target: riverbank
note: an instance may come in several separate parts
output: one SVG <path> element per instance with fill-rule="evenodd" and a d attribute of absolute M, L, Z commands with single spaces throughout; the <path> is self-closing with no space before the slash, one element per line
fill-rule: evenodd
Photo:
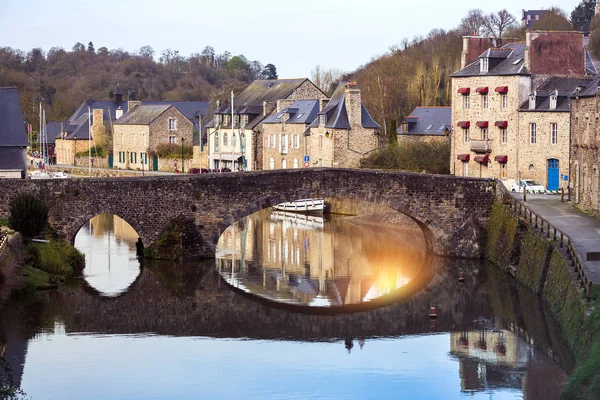
<path fill-rule="evenodd" d="M 563 399 L 600 399 L 600 290 L 598 285 L 593 285 L 591 294 L 581 289 L 579 277 L 572 266 L 572 262 L 562 239 L 558 239 L 538 229 L 525 218 L 521 218 L 507 204 L 509 194 L 499 189 L 499 195 L 494 205 L 487 230 L 486 249 L 486 257 L 498 266 L 511 274 L 519 281 L 549 304 L 553 315 L 561 327 L 571 350 L 577 359 L 578 366 L 572 375 L 562 395 Z"/>

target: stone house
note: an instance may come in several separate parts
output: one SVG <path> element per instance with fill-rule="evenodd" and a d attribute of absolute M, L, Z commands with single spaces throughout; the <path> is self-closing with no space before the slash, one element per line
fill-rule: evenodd
<path fill-rule="evenodd" d="M 309 99 L 327 99 L 326 95 L 307 78 L 296 79 L 257 80 L 250 84 L 247 88 L 234 98 L 233 111 L 230 102 L 218 105 L 212 116 L 207 118 L 206 127 L 207 131 L 208 151 L 207 157 L 210 169 L 253 170 L 263 169 L 263 150 L 262 145 L 263 121 L 273 113 L 277 111 L 277 102 L 286 100 L 291 103 L 296 100 Z"/>
<path fill-rule="evenodd" d="M 147 104 L 132 106 L 127 113 L 114 122 L 113 148 L 114 162 L 114 167 L 121 169 L 158 170 L 158 156 L 149 157 L 156 151 L 159 144 L 168 144 L 180 146 L 186 143 L 192 146 L 193 138 L 193 123 L 173 105 L 168 104 L 147 105 Z M 178 159 L 180 163 L 168 168 L 169 171 L 185 169 L 184 160 Z"/>
<path fill-rule="evenodd" d="M 18 90 L 14 87 L 8 87 L 4 88 L 0 88 L 0 178 L 21 178 L 22 171 L 26 170 L 26 162 L 27 146 L 29 146 L 21 108 Z"/>
<path fill-rule="evenodd" d="M 333 167 L 354 168 L 359 167 L 361 159 L 373 151 L 379 149 L 379 126 L 371 117 L 361 100 L 360 88 L 353 82 L 341 82 L 330 100 L 324 99 L 298 100 L 283 109 L 282 102 L 278 103 L 277 112 L 264 121 L 262 142 L 264 169 L 296 168 L 303 167 Z"/>
<path fill-rule="evenodd" d="M 599 121 L 600 115 L 600 76 L 597 76 L 574 93 L 571 102 L 571 128 L 572 132 L 571 143 L 570 174 L 572 175 L 570 181 L 572 193 L 571 199 L 581 208 L 600 217 L 599 191 L 600 183 L 600 154 L 598 150 L 600 143 L 600 125 Z"/>
<path fill-rule="evenodd" d="M 451 112 L 451 107 L 416 107 L 409 116 L 402 118 L 397 131 L 399 141 L 413 141 L 415 140 L 429 142 L 438 142 L 443 143 L 448 142 L 448 137 L 452 129 Z"/>
<path fill-rule="evenodd" d="M 547 13 L 552 12 L 549 10 L 526 10 L 522 9 L 522 13 L 521 26 L 529 30 L 535 22 L 539 21 L 542 16 Z"/>
<path fill-rule="evenodd" d="M 582 32 L 561 32 L 529 31 L 526 35 L 526 42 L 512 42 L 508 40 L 464 36 L 460 70 L 452 74 L 452 123 L 450 172 L 456 175 L 496 178 L 506 180 L 509 187 L 518 177 L 536 179 L 556 190 L 561 176 L 568 175 L 568 156 L 569 128 L 565 124 L 568 114 L 568 97 L 565 93 L 578 84 L 576 79 L 553 79 L 553 77 L 576 78 L 595 75 L 596 71 L 583 44 Z M 553 100 L 552 108 L 550 102 L 551 96 Z"/>

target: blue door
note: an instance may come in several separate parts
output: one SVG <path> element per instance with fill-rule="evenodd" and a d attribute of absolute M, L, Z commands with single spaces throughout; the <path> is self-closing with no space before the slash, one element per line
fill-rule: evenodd
<path fill-rule="evenodd" d="M 548 159 L 547 164 L 547 190 L 558 190 L 559 186 L 559 160 L 555 159 Z"/>

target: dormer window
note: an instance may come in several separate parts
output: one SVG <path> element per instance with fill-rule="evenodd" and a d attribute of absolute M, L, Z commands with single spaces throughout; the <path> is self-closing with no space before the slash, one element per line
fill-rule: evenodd
<path fill-rule="evenodd" d="M 321 114 L 320 116 L 319 114 L 319 126 L 324 126 L 326 123 L 326 116 L 325 114 Z"/>
<path fill-rule="evenodd" d="M 218 127 L 219 125 L 220 120 L 220 116 L 219 114 L 215 114 L 214 117 L 214 123 L 215 127 Z"/>
<path fill-rule="evenodd" d="M 532 110 L 536 108 L 536 94 L 535 92 L 529 96 L 529 109 Z"/>
<path fill-rule="evenodd" d="M 552 93 L 549 100 L 549 109 L 551 110 L 555 110 L 557 106 L 557 95 L 556 93 Z"/>
<path fill-rule="evenodd" d="M 487 73 L 489 70 L 489 58 L 485 57 L 484 57 L 480 59 L 480 73 Z"/>
<path fill-rule="evenodd" d="M 242 117 L 242 128 L 243 128 L 247 125 L 248 121 L 248 116 L 247 114 L 243 114 Z"/>

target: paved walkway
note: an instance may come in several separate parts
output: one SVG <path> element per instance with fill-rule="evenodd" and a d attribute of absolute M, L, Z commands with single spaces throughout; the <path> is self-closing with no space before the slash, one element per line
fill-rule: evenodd
<path fill-rule="evenodd" d="M 600 219 L 585 214 L 578 210 L 570 203 L 560 201 L 560 196 L 552 195 L 534 195 L 528 194 L 525 205 L 531 210 L 571 237 L 573 245 L 590 279 L 596 284 L 600 283 L 600 261 L 587 261 L 587 253 L 594 252 L 600 252 Z M 512 193 L 515 198 L 522 201 L 522 194 Z"/>

